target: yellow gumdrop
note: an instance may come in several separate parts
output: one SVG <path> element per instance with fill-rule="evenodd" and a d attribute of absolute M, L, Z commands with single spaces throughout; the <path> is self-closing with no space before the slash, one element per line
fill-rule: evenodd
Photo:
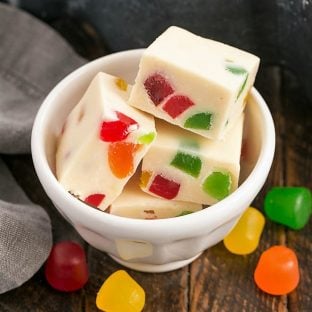
<path fill-rule="evenodd" d="M 96 300 L 96 304 L 97 308 L 103 311 L 108 312 L 119 312 L 123 311 L 132 312 L 139 312 L 143 309 L 145 302 L 145 293 L 143 289 L 126 271 L 122 270 L 118 270 L 109 276 L 105 281 L 101 287 L 97 295 Z"/>
<path fill-rule="evenodd" d="M 225 246 L 231 253 L 240 255 L 244 255 L 249 254 L 256 250 L 258 246 L 259 242 L 265 223 L 265 219 L 262 213 L 258 210 L 250 206 L 243 214 L 236 225 L 229 234 L 225 237 L 223 241 Z"/>

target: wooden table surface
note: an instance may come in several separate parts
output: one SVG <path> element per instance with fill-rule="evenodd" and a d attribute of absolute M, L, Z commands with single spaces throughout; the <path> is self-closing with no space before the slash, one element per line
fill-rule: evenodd
<path fill-rule="evenodd" d="M 259 247 L 253 254 L 246 256 L 231 255 L 224 247 L 222 242 L 204 252 L 198 259 L 186 267 L 172 272 L 157 274 L 143 273 L 125 269 L 146 290 L 146 304 L 143 312 L 229 311 L 233 312 L 252 311 L 258 312 L 275 311 L 307 312 L 312 310 L 311 290 L 312 286 L 312 262 L 311 245 L 312 221 L 301 231 L 293 231 L 267 220 Z M 84 242 L 70 225 L 61 217 L 45 194 L 34 171 L 30 155 L 2 156 L 18 181 L 32 201 L 44 207 L 52 219 L 54 243 L 61 240 L 75 240 L 84 246 L 87 256 L 90 273 L 90 279 L 82 290 L 72 293 L 61 293 L 51 289 L 45 280 L 42 268 L 34 277 L 19 288 L 0 296 L 0 312 L 24 312 L 28 311 L 61 312 L 98 311 L 95 304 L 96 293 L 106 278 L 116 270 L 124 268 L 115 262 L 106 254 L 93 248 Z M 257 88 L 266 100 L 274 118 L 277 143 L 273 165 L 265 186 L 253 202 L 253 206 L 262 210 L 264 195 L 273 186 L 305 186 L 312 189 L 312 103 L 305 98 L 302 88 L 293 74 L 283 67 L 264 65 L 260 68 L 256 83 Z M 287 296 L 272 296 L 259 291 L 253 281 L 253 273 L 261 252 L 275 244 L 284 244 L 295 250 L 299 260 L 301 279 L 298 288 Z M 103 53 L 104 49 L 99 44 L 97 52 L 80 44 L 78 50 L 91 58 Z M 88 43 L 89 38 L 76 36 L 81 40 Z M 58 30 L 60 25 L 54 25 Z"/>

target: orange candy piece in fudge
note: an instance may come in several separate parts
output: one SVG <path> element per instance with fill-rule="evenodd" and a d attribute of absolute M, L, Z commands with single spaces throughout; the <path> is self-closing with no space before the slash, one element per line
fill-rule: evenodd
<path fill-rule="evenodd" d="M 114 142 L 109 145 L 108 150 L 108 160 L 110 168 L 112 172 L 116 177 L 121 179 L 126 177 L 133 173 L 134 166 L 133 165 L 133 161 L 135 153 L 139 149 L 141 145 L 128 142 Z"/>

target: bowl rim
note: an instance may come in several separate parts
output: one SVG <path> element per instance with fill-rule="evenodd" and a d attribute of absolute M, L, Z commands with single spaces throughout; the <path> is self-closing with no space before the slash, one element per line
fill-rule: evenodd
<path fill-rule="evenodd" d="M 51 105 L 59 92 L 61 92 L 74 80 L 85 74 L 86 70 L 92 67 L 96 68 L 117 60 L 131 57 L 135 58 L 139 57 L 145 49 L 133 49 L 107 55 L 94 60 L 80 67 L 72 72 L 60 81 L 49 93 L 42 103 L 35 118 L 32 131 L 31 142 L 31 151 L 35 170 L 42 185 L 45 191 L 52 201 L 57 204 L 61 200 L 63 204 L 66 204 L 67 209 L 75 209 L 76 213 L 81 214 L 82 226 L 85 218 L 92 222 L 101 222 L 102 226 L 107 226 L 117 232 L 121 228 L 130 232 L 135 236 L 144 233 L 145 238 L 154 238 L 161 233 L 175 237 L 188 236 L 194 236 L 194 230 L 196 227 L 196 232 L 201 231 L 208 231 L 207 226 L 212 218 L 217 226 L 223 224 L 226 216 L 226 221 L 236 217 L 242 213 L 243 209 L 231 209 L 230 212 L 228 207 L 235 207 L 237 202 L 245 198 L 246 203 L 255 197 L 262 187 L 270 170 L 274 155 L 275 147 L 275 130 L 272 116 L 266 103 L 258 91 L 253 86 L 250 92 L 250 96 L 257 102 L 261 118 L 264 122 L 263 127 L 259 130 L 262 134 L 263 141 L 258 159 L 252 171 L 241 185 L 232 193 L 221 201 L 205 209 L 198 211 L 195 213 L 175 218 L 148 220 L 126 218 L 105 213 L 99 210 L 88 207 L 82 202 L 78 200 L 68 193 L 58 182 L 55 176 L 49 166 L 46 156 L 44 140 L 45 128 L 45 123 L 49 116 Z M 57 208 L 63 210 L 63 208 L 59 207 Z"/>

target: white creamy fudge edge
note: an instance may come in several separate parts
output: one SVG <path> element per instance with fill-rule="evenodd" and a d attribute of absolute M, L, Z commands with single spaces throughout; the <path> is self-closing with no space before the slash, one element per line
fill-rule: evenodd
<path fill-rule="evenodd" d="M 211 124 L 208 130 L 187 127 L 188 130 L 212 139 L 222 139 L 233 123 L 231 119 L 237 119 L 244 107 L 244 101 L 254 82 L 260 61 L 258 57 L 246 52 L 222 43 L 200 37 L 180 28 L 172 26 L 156 39 L 144 52 L 140 64 L 134 87 L 130 95 L 129 104 L 145 111 L 157 117 L 184 128 L 187 120 L 192 116 L 205 112 L 211 115 Z M 156 106 L 151 98 L 145 85 L 146 81 L 155 74 L 160 75 L 166 80 L 172 90 Z M 166 105 L 172 97 L 185 96 L 189 98 L 194 105 L 188 107 L 177 116 L 173 118 L 166 110 Z"/>

